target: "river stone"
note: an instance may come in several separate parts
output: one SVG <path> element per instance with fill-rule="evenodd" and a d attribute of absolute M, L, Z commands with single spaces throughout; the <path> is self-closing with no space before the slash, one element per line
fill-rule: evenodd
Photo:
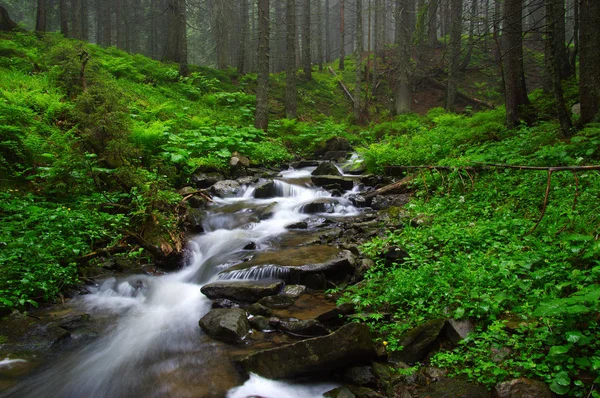
<path fill-rule="evenodd" d="M 353 398 L 357 397 L 347 388 L 348 387 L 342 386 L 329 391 L 324 394 L 324 397 L 329 398 Z"/>
<path fill-rule="evenodd" d="M 260 331 L 271 330 L 269 319 L 263 316 L 259 315 L 257 315 L 249 319 L 250 325 L 255 329 Z"/>
<path fill-rule="evenodd" d="M 283 282 L 278 280 L 263 280 L 259 281 L 221 281 L 215 282 L 205 285 L 201 288 L 201 292 L 212 300 L 222 298 L 243 302 L 252 303 L 257 301 L 264 297 L 276 294 L 283 288 Z"/>
<path fill-rule="evenodd" d="M 211 187 L 214 184 L 225 179 L 223 175 L 217 172 L 211 172 L 197 171 L 190 177 L 190 181 L 198 188 L 202 189 Z"/>
<path fill-rule="evenodd" d="M 290 319 L 288 320 L 281 320 L 278 325 L 278 329 L 285 332 L 289 333 L 293 335 L 307 337 L 324 336 L 330 333 L 322 324 L 317 321 L 313 319 L 305 320 L 294 320 Z"/>
<path fill-rule="evenodd" d="M 295 303 L 296 297 L 291 296 L 286 294 L 277 294 L 279 295 L 274 295 L 262 298 L 257 303 L 271 309 L 280 309 L 289 307 Z"/>
<path fill-rule="evenodd" d="M 417 396 L 421 398 L 489 398 L 490 394 L 486 388 L 479 384 L 472 383 L 459 379 L 444 379 L 440 381 L 431 383 Z"/>
<path fill-rule="evenodd" d="M 376 380 L 373 370 L 370 366 L 362 366 L 360 367 L 353 367 L 346 369 L 343 375 L 344 379 L 349 383 L 356 385 L 362 386 L 372 384 L 374 384 Z"/>
<path fill-rule="evenodd" d="M 315 156 L 319 157 L 328 152 L 335 151 L 351 151 L 352 148 L 347 138 L 341 137 L 333 137 L 329 139 L 316 150 L 315 151 Z"/>
<path fill-rule="evenodd" d="M 230 166 L 234 168 L 238 168 L 242 167 L 246 168 L 250 166 L 250 161 L 247 157 L 240 154 L 239 152 L 235 151 L 232 155 L 229 162 Z"/>
<path fill-rule="evenodd" d="M 328 151 L 322 155 L 322 159 L 327 160 L 334 162 L 341 162 L 345 161 L 348 157 L 348 152 L 346 151 Z"/>
<path fill-rule="evenodd" d="M 196 233 L 200 233 L 204 232 L 203 222 L 205 215 L 204 211 L 197 208 L 191 208 L 187 210 L 186 219 L 186 223 L 188 227 L 187 229 L 191 232 Z"/>
<path fill-rule="evenodd" d="M 283 294 L 296 298 L 306 292 L 306 286 L 300 285 L 286 285 L 283 291 Z"/>
<path fill-rule="evenodd" d="M 230 309 L 213 309 L 206 314 L 199 322 L 200 327 L 203 329 L 205 333 L 214 339 L 229 343 L 238 343 L 242 341 L 248 333 L 250 329 L 250 324 L 246 316 L 246 312 L 242 309 L 238 308 Z"/>
<path fill-rule="evenodd" d="M 334 204 L 331 199 L 327 198 L 321 198 L 300 207 L 300 213 L 306 214 L 325 213 L 334 213 Z"/>
<path fill-rule="evenodd" d="M 259 315 L 264 316 L 270 316 L 272 313 L 271 309 L 268 308 L 263 305 L 258 303 L 255 303 L 246 308 L 246 311 L 251 314 L 257 316 Z"/>
<path fill-rule="evenodd" d="M 311 374 L 317 374 L 322 375 L 348 366 L 368 363 L 376 355 L 369 328 L 365 324 L 351 323 L 326 336 L 308 339 L 292 344 L 274 348 L 258 351 L 240 360 L 240 364 L 248 372 L 252 372 L 267 378 L 276 379 L 291 378 Z"/>
<path fill-rule="evenodd" d="M 527 379 L 528 378 L 519 378 L 497 384 L 492 391 L 492 397 L 497 398 L 551 398 L 552 394 L 548 386 L 544 383 L 540 381 Z"/>
<path fill-rule="evenodd" d="M 313 176 L 341 176 L 342 174 L 334 163 L 327 162 L 323 162 L 319 164 L 319 166 L 310 174 Z"/>
<path fill-rule="evenodd" d="M 222 180 L 224 181 L 219 181 L 214 184 L 209 190 L 215 195 L 223 198 L 237 196 L 241 189 L 240 185 L 237 181 L 233 180 Z"/>
<path fill-rule="evenodd" d="M 351 178 L 334 175 L 313 175 L 310 180 L 317 186 L 322 187 L 330 185 L 339 185 L 343 189 L 347 191 L 353 189 L 354 185 L 354 180 Z"/>
<path fill-rule="evenodd" d="M 303 221 L 295 223 L 286 226 L 287 229 L 308 229 L 308 224 L 306 221 Z"/>
<path fill-rule="evenodd" d="M 274 181 L 270 180 L 269 181 L 261 182 L 255 186 L 254 197 L 258 199 L 265 199 L 272 198 L 276 196 L 276 191 Z"/>
<path fill-rule="evenodd" d="M 375 210 L 383 210 L 392 207 L 401 207 L 405 205 L 409 202 L 410 198 L 410 194 L 398 194 L 394 195 L 378 195 L 373 198 L 370 206 Z"/>
<path fill-rule="evenodd" d="M 433 344 L 440 334 L 445 323 L 445 319 L 439 319 L 435 320 L 432 320 L 424 324 L 409 331 L 403 338 L 400 345 L 404 347 L 401 351 L 394 353 L 393 357 L 394 361 L 398 361 L 408 363 L 413 363 L 424 359 L 431 350 Z"/>

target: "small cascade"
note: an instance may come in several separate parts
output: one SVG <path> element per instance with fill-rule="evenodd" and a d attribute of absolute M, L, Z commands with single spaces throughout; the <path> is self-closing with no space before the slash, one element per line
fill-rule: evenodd
<path fill-rule="evenodd" d="M 274 279 L 281 279 L 286 280 L 290 272 L 289 268 L 273 265 L 265 265 L 258 267 L 254 267 L 246 269 L 222 272 L 218 278 L 222 280 L 251 280 Z"/>

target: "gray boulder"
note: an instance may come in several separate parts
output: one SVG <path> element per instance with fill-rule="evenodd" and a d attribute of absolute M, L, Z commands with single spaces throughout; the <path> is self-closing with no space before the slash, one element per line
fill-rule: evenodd
<path fill-rule="evenodd" d="M 200 171 L 196 171 L 190 178 L 191 183 L 195 185 L 198 188 L 202 189 L 210 187 L 217 182 L 225 179 L 223 175 L 220 173 L 212 171 L 208 172 Z"/>
<path fill-rule="evenodd" d="M 312 175 L 311 180 L 316 186 L 323 187 L 333 185 L 337 185 L 344 190 L 351 190 L 354 186 L 354 181 L 352 178 L 339 176 L 340 175 Z"/>
<path fill-rule="evenodd" d="M 250 330 L 250 325 L 244 310 L 239 308 L 234 308 L 230 309 L 213 309 L 206 314 L 199 322 L 199 324 L 206 334 L 217 340 L 229 343 L 239 343 L 244 339 Z"/>
<path fill-rule="evenodd" d="M 236 196 L 240 193 L 241 189 L 239 182 L 232 180 L 222 180 L 224 181 L 219 181 L 214 184 L 210 189 L 211 193 L 217 196 L 222 197 L 231 197 Z"/>
<path fill-rule="evenodd" d="M 293 335 L 306 337 L 325 336 L 330 332 L 322 324 L 317 321 L 313 319 L 303 320 L 299 320 L 289 319 L 287 320 L 282 320 L 279 322 L 278 329 L 282 331 Z"/>
<path fill-rule="evenodd" d="M 260 199 L 265 199 L 272 198 L 276 196 L 276 191 L 274 181 L 270 180 L 269 181 L 261 182 L 255 186 L 254 197 Z"/>
<path fill-rule="evenodd" d="M 552 398 L 552 393 L 547 385 L 540 381 L 532 380 L 525 378 L 519 378 L 497 384 L 492 391 L 492 397 L 497 398 Z"/>
<path fill-rule="evenodd" d="M 205 285 L 200 289 L 202 293 L 211 299 L 228 299 L 240 302 L 252 303 L 256 302 L 265 297 L 277 294 L 283 288 L 284 282 L 277 280 L 264 280 L 256 281 L 251 280 L 247 281 L 221 281 L 215 282 Z"/>
<path fill-rule="evenodd" d="M 342 174 L 334 163 L 328 162 L 323 162 L 319 164 L 319 166 L 310 174 L 313 176 L 341 176 Z"/>
<path fill-rule="evenodd" d="M 434 343 L 438 338 L 445 324 L 444 318 L 427 322 L 424 324 L 409 331 L 402 339 L 401 344 L 404 348 L 400 352 L 394 353 L 393 360 L 408 363 L 413 363 L 424 359 L 433 347 Z"/>
<path fill-rule="evenodd" d="M 248 372 L 252 372 L 267 378 L 276 379 L 291 378 L 311 374 L 324 374 L 353 365 L 368 364 L 375 356 L 375 350 L 368 325 L 356 323 L 351 323 L 326 336 L 312 338 L 284 346 L 258 351 L 240 360 L 241 366 Z"/>

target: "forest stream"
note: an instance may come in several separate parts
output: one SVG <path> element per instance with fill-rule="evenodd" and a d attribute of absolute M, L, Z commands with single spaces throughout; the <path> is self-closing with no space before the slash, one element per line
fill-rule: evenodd
<path fill-rule="evenodd" d="M 16 352 L 0 363 L 0 367 L 28 367 L 28 362 L 43 363 L 32 374 L 27 376 L 1 395 L 9 397 L 147 397 L 169 396 L 178 397 L 249 397 L 316 397 L 335 387 L 335 382 L 311 380 L 310 384 L 275 382 L 252 375 L 244 384 L 244 378 L 235 367 L 232 358 L 253 350 L 253 345 L 267 347 L 288 342 L 294 338 L 254 331 L 239 345 L 221 343 L 207 336 L 198 325 L 199 320 L 211 309 L 211 300 L 201 293 L 201 287 L 212 282 L 225 280 L 286 278 L 290 271 L 277 266 L 277 255 L 290 256 L 289 250 L 299 250 L 300 259 L 289 258 L 290 262 L 319 263 L 320 248 L 332 249 L 328 245 L 314 246 L 315 258 L 311 259 L 311 250 L 300 249 L 314 242 L 316 234 L 323 225 L 331 225 L 340 220 L 361 216 L 361 211 L 354 206 L 348 197 L 356 193 L 359 185 L 337 197 L 311 183 L 310 176 L 315 167 L 284 170 L 274 181 L 274 197 L 256 199 L 254 185 L 243 186 L 236 197 L 214 197 L 203 218 L 203 233 L 190 240 L 188 264 L 177 272 L 157 276 L 141 275 L 108 278 L 88 287 L 89 293 L 51 310 L 60 315 L 67 308 L 73 323 L 83 324 L 72 326 L 68 348 L 47 358 L 40 358 L 35 354 L 21 358 Z M 261 265 L 260 254 L 267 257 Z M 335 306 L 325 300 L 322 305 Z"/>

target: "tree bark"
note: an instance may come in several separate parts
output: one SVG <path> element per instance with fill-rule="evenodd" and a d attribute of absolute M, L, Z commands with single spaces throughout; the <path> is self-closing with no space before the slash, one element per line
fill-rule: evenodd
<path fill-rule="evenodd" d="M 585 124 L 597 120 L 600 109 L 600 51 L 598 50 L 600 47 L 600 1 L 596 0 L 581 0 L 580 13 L 580 72 L 579 85 L 581 109 L 581 123 Z"/>
<path fill-rule="evenodd" d="M 125 49 L 125 37 L 124 30 L 125 28 L 123 22 L 123 0 L 114 0 L 115 17 L 116 39 L 116 47 L 120 49 Z"/>
<path fill-rule="evenodd" d="M 316 39 L 317 45 L 317 61 L 320 73 L 323 71 L 324 54 L 323 53 L 323 9 L 322 0 L 315 0 L 317 3 L 317 16 L 316 29 L 317 41 Z"/>
<path fill-rule="evenodd" d="M 112 9 L 111 1 L 102 1 L 102 44 L 107 47 L 112 46 L 112 24 L 111 7 Z"/>
<path fill-rule="evenodd" d="M 86 41 L 90 40 L 89 39 L 89 7 L 88 0 L 80 0 L 81 2 L 81 40 Z"/>
<path fill-rule="evenodd" d="M 332 42 L 331 36 L 330 23 L 331 25 L 330 16 L 330 0 L 325 0 L 325 9 L 324 13 L 325 25 L 325 62 L 330 62 L 331 58 L 331 40 Z"/>
<path fill-rule="evenodd" d="M 397 48 L 398 66 L 398 70 L 395 97 L 395 105 L 394 110 L 396 115 L 407 113 L 411 112 L 412 98 L 412 90 L 410 82 L 410 69 L 411 65 L 410 58 L 410 44 L 411 28 L 409 12 L 413 3 L 411 0 L 396 0 L 396 32 L 395 39 Z"/>
<path fill-rule="evenodd" d="M 523 0 L 506 0 L 504 6 L 504 27 L 503 31 L 504 47 L 503 67 L 505 86 L 506 122 L 508 128 L 513 128 L 517 127 L 522 116 L 521 107 L 529 104 L 524 78 L 523 59 L 522 30 L 522 18 Z"/>
<path fill-rule="evenodd" d="M 46 0 L 37 0 L 37 4 L 36 25 L 36 31 L 39 32 L 46 32 L 47 20 L 47 13 Z"/>
<path fill-rule="evenodd" d="M 295 119 L 297 116 L 297 103 L 296 72 L 296 62 L 295 58 L 296 48 L 296 5 L 295 0 L 286 0 L 286 69 L 285 109 L 286 117 L 289 119 Z"/>
<path fill-rule="evenodd" d="M 430 48 L 434 48 L 438 46 L 437 29 L 438 27 L 437 22 L 437 18 L 438 4 L 439 0 L 429 0 L 428 9 L 428 45 Z"/>
<path fill-rule="evenodd" d="M 312 80 L 312 70 L 311 47 L 311 0 L 302 0 L 304 8 L 303 6 L 302 42 L 303 68 L 304 80 L 308 81 Z"/>
<path fill-rule="evenodd" d="M 59 6 L 60 24 L 61 34 L 65 37 L 69 37 L 68 13 L 67 2 L 67 0 L 60 0 Z"/>
<path fill-rule="evenodd" d="M 186 19 L 185 0 L 169 0 L 167 13 L 168 19 L 168 26 L 167 35 L 163 60 L 175 62 L 179 64 L 179 71 L 181 75 L 187 75 L 187 28 Z"/>
<path fill-rule="evenodd" d="M 242 0 L 240 4 L 240 30 L 241 30 L 238 54 L 237 70 L 239 74 L 245 73 L 247 67 L 245 63 L 247 50 L 248 45 L 247 45 L 249 33 L 249 16 L 248 3 L 246 0 Z"/>
<path fill-rule="evenodd" d="M 71 37 L 81 40 L 82 38 L 82 13 L 81 0 L 71 0 Z"/>
<path fill-rule="evenodd" d="M 227 42 L 228 33 L 227 27 L 228 25 L 226 21 L 228 17 L 225 10 L 226 6 L 225 2 L 229 0 L 215 0 L 215 21 L 213 27 L 214 37 L 216 45 L 217 67 L 219 69 L 227 69 L 227 51 L 228 53 Z"/>
<path fill-rule="evenodd" d="M 356 122 L 360 123 L 362 122 L 361 109 L 361 94 L 362 66 L 361 64 L 363 48 L 362 23 L 362 0 L 356 0 L 356 36 L 355 59 L 356 66 L 355 69 L 355 80 L 354 101 L 353 108 L 354 118 Z"/>
<path fill-rule="evenodd" d="M 269 0 L 258 0 L 258 59 L 259 63 L 258 68 L 259 70 L 257 84 L 256 100 L 255 127 L 266 131 L 268 128 L 268 108 L 269 62 Z"/>
<path fill-rule="evenodd" d="M 562 134 L 566 137 L 571 136 L 572 125 L 570 117 L 566 107 L 561 83 L 563 76 L 566 57 L 564 30 L 564 4 L 563 0 L 546 0 L 546 12 L 548 24 L 546 42 L 546 68 L 550 78 L 552 90 L 555 101 L 555 106 L 561 127 Z M 559 26 L 562 25 L 562 30 Z"/>
<path fill-rule="evenodd" d="M 18 24 L 14 22 L 10 17 L 7 10 L 3 7 L 0 4 L 0 31 L 6 31 L 19 30 Z"/>
<path fill-rule="evenodd" d="M 340 47 L 339 56 L 340 54 L 339 61 L 339 70 L 345 70 L 345 62 L 344 64 L 345 58 L 345 0 L 340 0 Z"/>
<path fill-rule="evenodd" d="M 461 39 L 462 33 L 462 14 L 463 0 L 451 0 L 451 10 L 452 22 L 450 36 L 450 44 L 448 64 L 448 78 L 446 98 L 446 111 L 454 111 L 457 93 L 457 78 L 460 62 Z"/>

